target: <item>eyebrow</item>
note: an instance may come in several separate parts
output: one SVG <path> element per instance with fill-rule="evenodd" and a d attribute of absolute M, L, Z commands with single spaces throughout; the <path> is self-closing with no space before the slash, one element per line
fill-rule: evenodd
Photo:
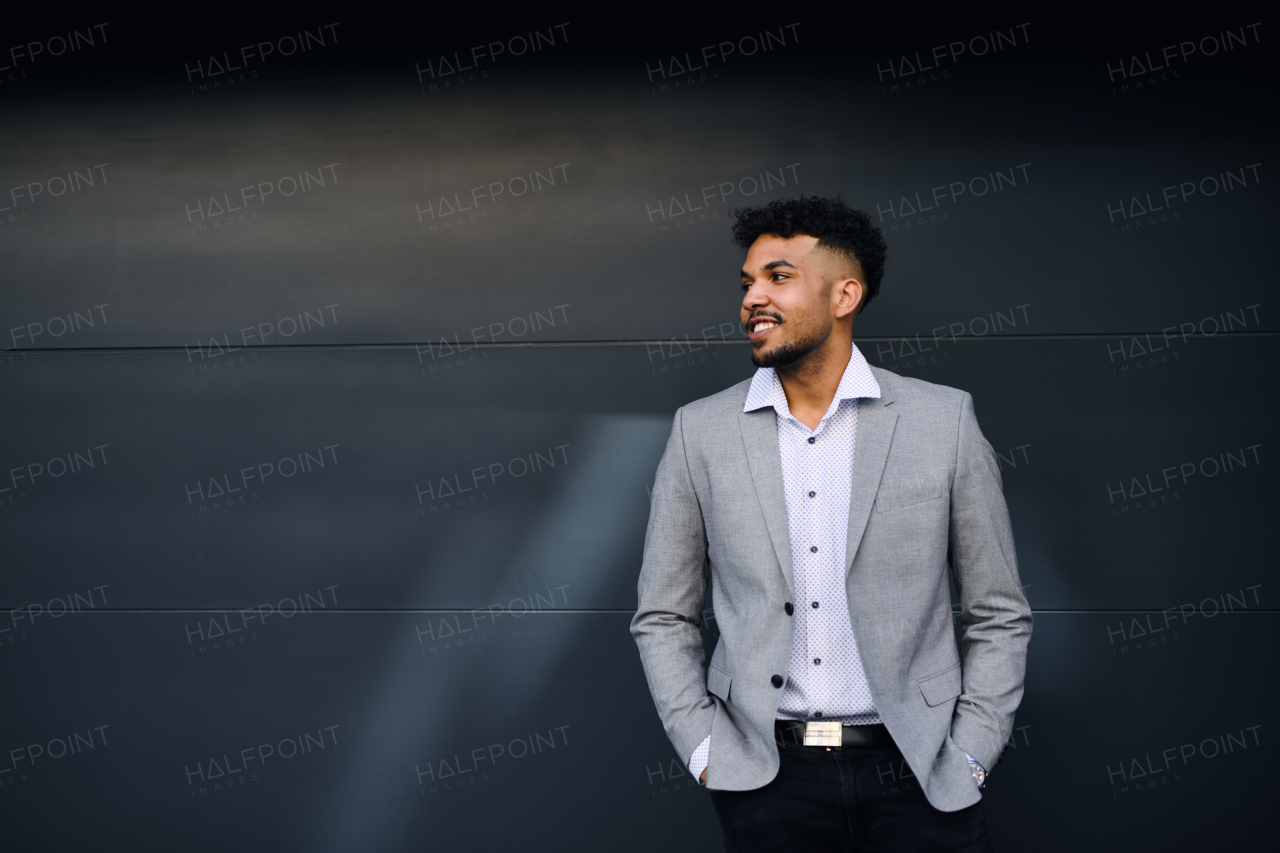
<path fill-rule="evenodd" d="M 795 265 L 785 260 L 776 260 L 764 265 L 763 270 L 768 271 L 784 266 L 793 269 L 799 269 Z M 752 277 L 744 268 L 741 272 L 741 276 L 744 278 L 750 278 Z"/>

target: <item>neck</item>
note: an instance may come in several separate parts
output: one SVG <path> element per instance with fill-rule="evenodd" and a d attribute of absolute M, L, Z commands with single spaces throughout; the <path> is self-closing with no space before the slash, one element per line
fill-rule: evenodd
<path fill-rule="evenodd" d="M 777 370 L 792 415 L 811 429 L 815 429 L 829 408 L 851 357 L 852 351 L 851 337 L 832 335 L 822 345 L 797 362 Z"/>

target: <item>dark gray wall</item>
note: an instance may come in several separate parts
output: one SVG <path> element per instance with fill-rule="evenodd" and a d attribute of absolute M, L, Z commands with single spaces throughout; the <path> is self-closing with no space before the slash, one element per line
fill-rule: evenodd
<path fill-rule="evenodd" d="M 733 206 L 802 193 L 842 195 L 880 220 L 891 248 L 884 290 L 857 325 L 858 344 L 871 364 L 973 392 L 982 428 L 1000 456 L 1023 577 L 1037 622 L 1019 727 L 987 789 L 994 835 L 1002 850 L 1186 849 L 1224 840 L 1251 851 L 1275 835 L 1274 549 L 1277 338 L 1273 262 L 1274 51 L 1261 9 L 1218 4 L 1191 17 L 1157 5 L 1113 13 L 744 8 L 714 13 L 586 7 L 470 14 L 317 7 L 293 15 L 178 12 L 162 20 L 107 5 L 8 19 L 0 71 L 0 667 L 8 693 L 0 718 L 0 824 L 12 849 L 619 849 L 720 845 L 714 812 L 662 734 L 629 633 L 651 479 L 676 407 L 750 376 L 727 213 Z M 520 33 L 540 46 L 517 57 Z"/>

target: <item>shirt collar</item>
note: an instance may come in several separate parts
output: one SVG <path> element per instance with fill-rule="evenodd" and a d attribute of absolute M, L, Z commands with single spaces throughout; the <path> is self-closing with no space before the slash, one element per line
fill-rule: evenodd
<path fill-rule="evenodd" d="M 824 419 L 836 409 L 842 400 L 864 398 L 880 398 L 881 390 L 860 350 L 855 343 L 852 347 L 851 355 L 827 414 Z M 772 406 L 777 414 L 787 417 L 791 415 L 784 390 L 775 370 L 770 367 L 761 367 L 754 374 L 743 408 L 744 413 L 766 407 Z"/>

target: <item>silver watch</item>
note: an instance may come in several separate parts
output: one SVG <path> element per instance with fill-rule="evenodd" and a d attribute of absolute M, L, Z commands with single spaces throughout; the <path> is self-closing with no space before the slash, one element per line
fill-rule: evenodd
<path fill-rule="evenodd" d="M 979 789 L 984 787 L 987 774 L 986 770 L 977 762 L 973 760 L 968 760 L 972 775 Z"/>

